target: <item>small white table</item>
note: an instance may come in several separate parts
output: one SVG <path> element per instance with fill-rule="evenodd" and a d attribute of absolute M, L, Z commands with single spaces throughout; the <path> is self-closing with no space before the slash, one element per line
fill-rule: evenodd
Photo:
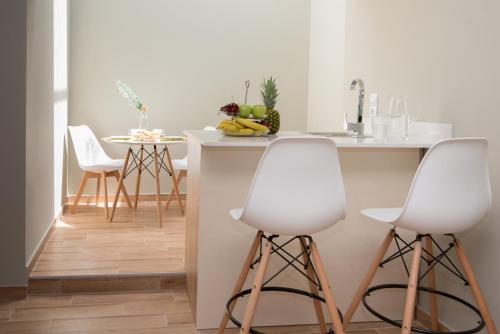
<path fill-rule="evenodd" d="M 126 154 L 123 168 L 119 180 L 109 221 L 113 220 L 120 192 L 123 185 L 123 180 L 131 173 L 136 170 L 137 171 L 134 210 L 137 206 L 142 172 L 146 171 L 155 179 L 156 183 L 157 219 L 160 226 L 162 226 L 160 186 L 160 172 L 163 170 L 172 177 L 174 194 L 179 204 L 182 214 L 184 212 L 169 151 L 168 146 L 177 144 L 186 143 L 186 138 L 179 136 L 164 136 L 157 140 L 153 141 L 144 141 L 134 140 L 132 136 L 113 136 L 104 138 L 103 142 L 130 146 L 129 147 Z M 159 151 L 159 146 L 163 146 L 163 150 Z M 153 163 L 153 171 L 149 168 Z"/>

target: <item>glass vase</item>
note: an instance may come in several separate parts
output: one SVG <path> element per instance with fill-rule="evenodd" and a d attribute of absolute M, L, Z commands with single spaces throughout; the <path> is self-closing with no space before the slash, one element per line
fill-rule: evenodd
<path fill-rule="evenodd" d="M 139 123 L 139 129 L 149 131 L 149 117 L 147 112 L 139 112 L 140 116 Z"/>

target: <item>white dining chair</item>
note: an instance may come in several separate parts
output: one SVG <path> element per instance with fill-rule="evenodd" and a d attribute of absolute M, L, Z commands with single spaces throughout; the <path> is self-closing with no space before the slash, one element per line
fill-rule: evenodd
<path fill-rule="evenodd" d="M 487 140 L 482 138 L 445 139 L 435 144 L 424 157 L 416 173 L 404 206 L 400 208 L 379 208 L 365 209 L 360 212 L 370 218 L 392 226 L 367 273 L 364 277 L 345 315 L 344 326 L 349 323 L 361 301 L 369 311 L 380 319 L 402 328 L 401 334 L 409 334 L 412 330 L 422 333 L 439 333 L 440 326 L 438 318 L 437 297 L 448 299 L 469 308 L 479 319 L 475 327 L 460 333 L 476 333 L 485 326 L 490 334 L 496 333 L 496 328 L 462 245 L 455 235 L 472 227 L 478 223 L 486 216 L 492 204 L 492 195 L 488 167 Z M 374 309 L 368 301 L 370 295 L 385 289 L 406 289 L 405 307 L 400 321 L 391 320 Z M 478 309 L 464 300 L 443 291 L 436 290 L 435 273 L 435 265 L 442 265 L 467 285 L 471 287 Z M 383 284 L 368 288 L 378 268 L 396 259 L 402 259 L 408 274 L 408 284 Z M 418 292 L 429 293 L 430 316 L 432 324 L 431 332 L 413 326 L 416 297 Z M 416 238 L 410 243 L 403 240 L 397 233 L 397 228 L 416 232 Z M 461 272 L 447 254 L 451 249 L 455 250 L 465 274 Z M 384 260 L 385 253 L 393 240 L 398 244 L 398 251 Z M 435 235 L 444 235 L 450 239 L 444 248 L 436 242 Z M 407 266 L 403 254 L 413 252 L 411 265 Z M 427 287 L 423 287 L 418 284 L 427 276 Z M 441 252 L 436 255 L 432 250 L 435 246 Z M 425 272 L 421 266 L 421 262 L 426 263 Z M 422 246 L 424 237 L 426 244 Z"/>
<path fill-rule="evenodd" d="M 124 159 L 112 159 L 106 154 L 95 135 L 89 127 L 85 125 L 69 126 L 68 127 L 72 139 L 73 145 L 80 169 L 84 171 L 77 194 L 71 208 L 73 214 L 76 210 L 86 184 L 89 178 L 96 178 L 97 185 L 96 188 L 96 206 L 99 202 L 100 184 L 102 179 L 104 190 L 104 198 L 103 200 L 106 218 L 108 218 L 108 204 L 107 177 L 114 177 L 118 181 L 120 177 L 119 170 L 123 168 Z M 133 208 L 124 184 L 122 190 L 128 206 Z"/>
<path fill-rule="evenodd" d="M 327 329 L 321 303 L 326 302 L 328 312 L 336 334 L 343 333 L 341 315 L 336 306 L 316 244 L 310 235 L 330 227 L 345 217 L 346 199 L 336 145 L 330 138 L 279 138 L 270 143 L 262 156 L 243 207 L 230 210 L 230 216 L 237 221 L 241 221 L 258 230 L 231 296 L 226 305 L 226 312 L 216 333 L 222 334 L 229 319 L 240 328 L 240 333 L 246 334 L 252 331 L 251 325 L 261 291 L 280 291 L 309 297 L 313 300 L 317 318 L 322 333 L 326 333 Z M 276 275 L 263 282 L 271 255 L 286 258 L 289 266 L 294 268 L 307 278 L 310 291 L 304 291 L 293 288 L 268 286 Z M 250 294 L 242 322 L 231 315 L 237 299 Z M 251 268 L 258 264 L 252 289 L 241 291 Z M 283 249 L 283 245 L 290 245 L 295 241 L 300 245 L 301 253 L 292 255 Z M 290 237 L 284 243 L 278 244 L 278 235 Z M 260 245 L 260 255 L 254 260 Z M 319 290 L 323 291 L 323 297 L 319 296 Z"/>
<path fill-rule="evenodd" d="M 177 189 L 179 189 L 180 181 L 187 176 L 188 155 L 181 159 L 172 159 L 172 165 L 174 170 L 173 172 L 177 174 L 175 178 L 172 179 L 176 182 Z M 166 209 L 168 210 L 169 205 L 175 195 L 175 187 L 173 186 L 169 195 L 166 201 Z M 203 131 L 216 131 L 216 128 L 212 126 L 207 126 L 203 128 Z M 181 212 L 184 212 L 181 206 Z"/>

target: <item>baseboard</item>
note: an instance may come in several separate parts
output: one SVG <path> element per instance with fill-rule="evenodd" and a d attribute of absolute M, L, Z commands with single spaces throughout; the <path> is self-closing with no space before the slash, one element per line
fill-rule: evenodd
<path fill-rule="evenodd" d="M 416 307 L 416 312 L 415 317 L 416 315 L 416 320 L 424 326 L 428 328 L 431 328 L 431 318 L 429 313 L 428 313 L 420 307 Z M 438 320 L 438 325 L 439 327 L 437 330 L 447 332 L 451 330 L 444 324 Z"/>
<path fill-rule="evenodd" d="M 49 225 L 43 236 L 32 254 L 28 260 L 26 266 L 28 275 L 30 275 L 44 247 L 50 238 L 55 229 L 57 220 L 61 217 L 63 211 L 63 207 L 62 206 L 59 210 L 58 214 L 56 216 Z"/>
<path fill-rule="evenodd" d="M 25 299 L 27 295 L 27 287 L 0 287 L 0 300 L 10 300 Z"/>
<path fill-rule="evenodd" d="M 78 204 L 82 204 L 86 205 L 95 203 L 95 195 L 82 195 Z M 139 194 L 139 201 L 156 201 L 156 194 Z M 75 199 L 76 195 L 71 195 L 66 198 L 65 207 L 71 206 Z M 167 201 L 169 194 L 164 193 L 159 195 L 162 201 Z M 119 195 L 118 202 L 123 203 L 126 201 L 123 195 Z M 115 195 L 108 195 L 108 202 L 114 202 Z M 129 195 L 129 199 L 134 203 L 136 195 Z M 187 196 L 184 194 L 180 194 L 181 199 L 185 200 Z M 101 193 L 100 199 L 101 197 L 101 201 L 103 197 Z"/>

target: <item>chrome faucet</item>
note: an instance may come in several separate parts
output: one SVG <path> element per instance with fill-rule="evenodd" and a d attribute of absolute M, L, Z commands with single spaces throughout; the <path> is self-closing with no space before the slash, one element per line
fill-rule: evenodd
<path fill-rule="evenodd" d="M 364 83 L 362 79 L 356 79 L 351 82 L 350 90 L 355 90 L 357 85 L 359 88 L 358 106 L 357 113 L 357 123 L 351 122 L 347 122 L 346 117 L 344 122 L 346 123 L 348 131 L 353 131 L 355 137 L 364 137 L 364 125 L 362 122 L 363 115 L 364 95 L 365 94 Z"/>
<path fill-rule="evenodd" d="M 362 123 L 363 111 L 364 99 L 365 91 L 364 87 L 364 83 L 362 79 L 356 79 L 354 80 L 353 80 L 350 86 L 350 90 L 355 90 L 355 89 L 358 84 L 359 88 L 358 106 L 357 115 L 357 121 L 358 123 Z"/>

